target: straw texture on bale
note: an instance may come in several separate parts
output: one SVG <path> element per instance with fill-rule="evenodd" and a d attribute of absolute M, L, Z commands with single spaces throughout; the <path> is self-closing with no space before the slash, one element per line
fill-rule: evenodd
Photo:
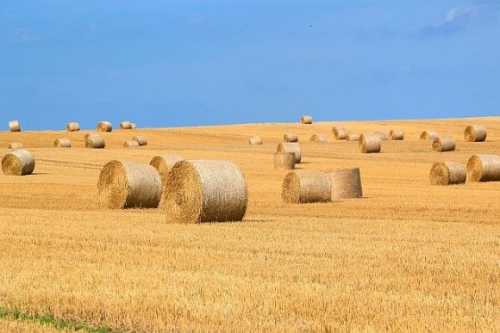
<path fill-rule="evenodd" d="M 77 122 L 68 122 L 66 126 L 66 130 L 70 132 L 79 131 L 80 129 L 80 124 Z"/>
<path fill-rule="evenodd" d="M 181 161 L 176 163 L 168 174 L 163 200 L 162 208 L 166 210 L 167 221 L 175 223 L 192 223 L 238 221 L 242 221 L 247 209 L 248 195 L 246 181 L 239 167 L 229 161 L 217 161 Z"/>
<path fill-rule="evenodd" d="M 20 132 L 21 130 L 21 126 L 19 121 L 17 120 L 11 120 L 13 121 L 9 121 L 8 126 L 9 124 L 9 130 L 12 132 Z"/>
<path fill-rule="evenodd" d="M 355 198 L 360 198 L 363 196 L 361 179 L 359 167 L 353 169 L 348 169 L 338 170 L 330 174 L 331 178 L 332 200 L 337 200 Z"/>
<path fill-rule="evenodd" d="M 284 143 L 280 143 L 277 147 L 277 151 L 275 151 L 279 153 L 281 152 L 285 152 L 294 153 L 295 163 L 301 163 L 302 157 L 300 144 L 297 142 L 282 142 Z"/>
<path fill-rule="evenodd" d="M 348 134 L 347 139 L 349 141 L 359 141 L 360 137 L 360 135 L 358 134 L 351 133 L 353 134 Z"/>
<path fill-rule="evenodd" d="M 259 136 L 253 136 L 249 138 L 249 144 L 252 145 L 262 145 L 263 143 L 263 141 L 261 137 Z"/>
<path fill-rule="evenodd" d="M 103 138 L 98 134 L 94 133 L 90 134 L 86 134 L 84 138 L 85 143 L 85 147 L 89 148 L 93 148 L 100 149 L 105 148 L 105 142 Z"/>
<path fill-rule="evenodd" d="M 123 129 L 132 129 L 132 122 L 128 121 L 123 121 L 121 122 L 120 123 L 120 128 Z"/>
<path fill-rule="evenodd" d="M 379 153 L 381 150 L 381 140 L 378 136 L 374 135 L 363 134 L 360 136 L 359 145 L 360 151 L 363 153 Z"/>
<path fill-rule="evenodd" d="M 333 126 L 332 131 L 334 135 L 337 140 L 346 140 L 348 136 L 348 133 L 346 129 L 341 127 L 334 127 Z"/>
<path fill-rule="evenodd" d="M 101 171 L 97 185 L 98 189 L 98 194 L 99 206 L 103 208 L 119 209 L 128 208 L 157 208 L 160 201 L 162 192 L 162 186 L 160 177 L 156 169 L 149 165 L 125 161 L 120 161 L 114 160 L 106 164 Z"/>
<path fill-rule="evenodd" d="M 165 154 L 167 155 L 155 156 L 151 159 L 150 164 L 152 166 L 159 172 L 163 185 L 165 185 L 168 174 L 173 166 L 178 162 L 184 160 L 184 158 L 178 155 L 174 154 Z"/>
<path fill-rule="evenodd" d="M 282 191 L 281 195 L 284 202 L 289 203 L 304 203 L 327 202 L 331 202 L 331 181 L 330 176 L 326 173 L 318 171 L 309 171 L 301 170 L 299 171 L 293 171 L 288 173 L 285 177 L 282 184 Z"/>
<path fill-rule="evenodd" d="M 23 149 L 19 149 L 10 152 L 5 155 L 2 160 L 2 170 L 5 175 L 27 175 L 32 174 L 35 168 L 35 161 L 32 154 L 28 151 Z"/>
<path fill-rule="evenodd" d="M 468 160 L 467 167 L 467 176 L 470 181 L 475 182 L 496 181 L 500 181 L 500 155 L 489 155 L 483 154 L 481 155 L 474 155 Z"/>
<path fill-rule="evenodd" d="M 404 132 L 400 130 L 390 130 L 389 135 L 390 139 L 393 140 L 404 140 Z"/>
<path fill-rule="evenodd" d="M 312 124 L 313 122 L 313 120 L 312 116 L 307 115 L 303 115 L 300 120 L 301 123 L 304 124 Z"/>
<path fill-rule="evenodd" d="M 466 170 L 465 165 L 459 163 L 453 162 L 437 162 L 432 165 L 429 176 L 431 185 L 443 185 L 462 184 L 466 182 Z"/>
<path fill-rule="evenodd" d="M 25 146 L 22 143 L 18 142 L 11 142 L 13 143 L 9 143 L 8 148 L 11 149 L 21 149 Z"/>
<path fill-rule="evenodd" d="M 141 146 L 147 145 L 148 143 L 146 138 L 142 136 L 135 136 L 131 139 L 137 142 Z"/>
<path fill-rule="evenodd" d="M 54 142 L 54 147 L 67 148 L 71 148 L 72 145 L 70 139 L 66 138 L 57 138 Z"/>
<path fill-rule="evenodd" d="M 320 134 L 313 134 L 310 139 L 311 142 L 320 143 L 327 143 L 327 139 L 324 135 Z"/>
<path fill-rule="evenodd" d="M 464 137 L 466 141 L 473 142 L 481 142 L 486 140 L 487 136 L 487 131 L 485 127 L 478 125 L 469 125 L 471 126 L 467 126 L 464 132 Z"/>
<path fill-rule="evenodd" d="M 276 152 L 274 155 L 274 168 L 276 169 L 280 169 L 291 170 L 295 168 L 295 157 L 293 153 L 285 152 Z"/>
<path fill-rule="evenodd" d="M 285 133 L 283 138 L 284 140 L 284 142 L 298 142 L 299 140 L 297 135 L 290 133 Z"/>
<path fill-rule="evenodd" d="M 434 151 L 440 152 L 453 151 L 455 150 L 456 144 L 454 139 L 450 137 L 439 137 L 435 139 L 434 139 L 432 143 L 432 147 Z"/>
<path fill-rule="evenodd" d="M 431 131 L 424 130 L 420 135 L 420 139 L 423 140 L 428 140 L 433 141 L 440 136 L 435 132 Z"/>
<path fill-rule="evenodd" d="M 97 125 L 96 130 L 100 132 L 111 132 L 112 130 L 112 125 L 110 122 L 106 121 L 100 121 Z"/>
<path fill-rule="evenodd" d="M 124 143 L 124 147 L 129 148 L 135 148 L 140 146 L 138 142 L 134 140 L 126 140 Z"/>

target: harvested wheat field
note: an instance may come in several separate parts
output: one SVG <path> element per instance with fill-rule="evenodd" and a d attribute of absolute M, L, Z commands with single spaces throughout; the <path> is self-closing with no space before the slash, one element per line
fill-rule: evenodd
<path fill-rule="evenodd" d="M 428 172 L 435 161 L 465 163 L 474 154 L 500 155 L 500 117 L 485 118 L 424 121 L 318 122 L 306 126 L 298 124 L 262 124 L 166 129 L 134 129 L 134 135 L 148 137 L 148 145 L 140 149 L 125 149 L 122 143 L 131 136 L 127 131 L 100 132 L 106 143 L 105 149 L 86 149 L 83 131 L 0 132 L 0 148 L 18 140 L 33 154 L 37 165 L 32 175 L 0 177 L 0 331 L 53 332 L 60 321 L 73 323 L 61 329 L 69 332 L 78 324 L 86 331 L 168 332 L 187 331 L 203 332 L 412 331 L 471 332 L 500 330 L 500 182 L 472 182 L 450 186 L 431 186 Z M 234 162 L 243 172 L 248 188 L 248 207 L 242 222 L 194 224 L 168 224 L 165 209 L 100 209 L 96 186 L 102 168 L 108 161 L 117 160 L 148 164 L 152 157 L 175 153 L 188 160 L 226 160 Z M 330 134 L 327 143 L 320 145 L 301 139 L 302 163 L 295 166 L 299 170 L 324 171 L 360 168 L 364 198 L 309 204 L 286 204 L 281 197 L 281 185 L 288 170 L 274 169 L 273 156 L 285 133 L 295 133 L 301 138 L 308 138 L 315 133 L 331 133 L 333 125 L 347 128 L 354 133 L 386 132 L 395 127 L 405 133 L 404 141 L 385 140 L 380 154 L 361 154 L 357 142 L 337 140 Z M 456 138 L 456 150 L 441 155 L 431 151 L 428 141 L 419 140 L 420 133 L 429 128 Z M 463 133 L 468 124 L 480 124 L 488 130 L 486 142 L 466 142 Z M 72 149 L 53 148 L 53 141 L 63 135 L 72 141 Z M 262 145 L 250 146 L 247 139 L 256 134 L 264 140 Z M 1 157 L 10 151 L 2 148 Z"/>

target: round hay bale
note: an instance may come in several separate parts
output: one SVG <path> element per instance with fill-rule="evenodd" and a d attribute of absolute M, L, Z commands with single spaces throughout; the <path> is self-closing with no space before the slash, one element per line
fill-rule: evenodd
<path fill-rule="evenodd" d="M 360 136 L 359 145 L 360 151 L 363 153 L 380 153 L 381 149 L 381 139 L 377 136 L 375 135 L 363 134 Z"/>
<path fill-rule="evenodd" d="M 348 134 L 347 139 L 349 141 L 359 141 L 360 137 L 360 135 L 358 134 L 351 133 L 353 134 Z"/>
<path fill-rule="evenodd" d="M 312 116 L 308 115 L 303 115 L 300 120 L 300 123 L 303 124 L 311 124 L 313 123 L 313 119 Z"/>
<path fill-rule="evenodd" d="M 456 147 L 456 144 L 454 139 L 450 137 L 439 137 L 435 139 L 434 139 L 432 143 L 432 149 L 437 152 L 439 152 L 454 151 Z"/>
<path fill-rule="evenodd" d="M 2 160 L 2 170 L 5 175 L 28 175 L 33 173 L 35 166 L 35 161 L 32 154 L 28 151 L 23 149 L 19 149 L 10 152 L 5 155 Z"/>
<path fill-rule="evenodd" d="M 263 143 L 263 141 L 261 137 L 259 136 L 253 136 L 249 138 L 249 144 L 252 145 L 262 145 Z"/>
<path fill-rule="evenodd" d="M 314 134 L 310 137 L 310 141 L 312 142 L 319 143 L 327 143 L 327 139 L 324 135 L 320 134 Z"/>
<path fill-rule="evenodd" d="M 67 138 L 57 138 L 54 142 L 54 147 L 65 148 L 71 148 L 72 145 L 70 140 Z"/>
<path fill-rule="evenodd" d="M 283 138 L 284 140 L 284 142 L 298 142 L 299 140 L 297 135 L 290 133 L 285 133 Z"/>
<path fill-rule="evenodd" d="M 432 165 L 429 176 L 431 185 L 443 185 L 462 184 L 466 182 L 466 169 L 464 165 L 459 163 L 453 162 L 437 162 Z"/>
<path fill-rule="evenodd" d="M 106 121 L 100 121 L 97 125 L 96 130 L 99 132 L 111 132 L 112 130 L 112 125 L 110 122 Z"/>
<path fill-rule="evenodd" d="M 124 147 L 129 148 L 136 148 L 140 146 L 138 142 L 134 140 L 126 140 L 123 145 Z"/>
<path fill-rule="evenodd" d="M 474 155 L 468 160 L 467 167 L 467 176 L 470 182 L 475 182 L 496 181 L 500 181 L 500 156 L 496 155 Z"/>
<path fill-rule="evenodd" d="M 374 132 L 373 131 L 372 135 L 376 136 L 382 141 L 388 140 L 388 135 L 385 133 L 378 131 Z"/>
<path fill-rule="evenodd" d="M 348 133 L 346 129 L 342 127 L 334 127 L 333 126 L 332 131 L 334 135 L 337 140 L 346 140 L 348 136 Z"/>
<path fill-rule="evenodd" d="M 66 130 L 70 132 L 79 131 L 80 131 L 80 124 L 77 122 L 68 122 L 66 126 Z"/>
<path fill-rule="evenodd" d="M 105 148 L 105 142 L 104 140 L 99 134 L 95 133 L 89 133 L 91 134 L 87 134 L 84 136 L 85 146 L 86 148 L 90 148 L 101 149 Z"/>
<path fill-rule="evenodd" d="M 352 169 L 346 169 L 338 170 L 332 173 L 331 174 L 332 200 L 337 200 L 355 198 L 360 198 L 363 196 L 362 191 L 362 186 L 360 172 L 360 168 L 356 168 Z"/>
<path fill-rule="evenodd" d="M 424 130 L 420 135 L 420 139 L 423 140 L 430 140 L 431 142 L 435 140 L 435 139 L 439 137 L 439 136 L 436 132 Z"/>
<path fill-rule="evenodd" d="M 132 129 L 132 122 L 128 121 L 123 121 L 121 122 L 120 123 L 120 128 L 123 129 Z"/>
<path fill-rule="evenodd" d="M 484 126 L 476 125 L 470 125 L 468 126 L 467 126 L 464 132 L 464 135 L 465 141 L 474 142 L 482 142 L 486 140 L 487 136 L 487 131 L 485 127 Z"/>
<path fill-rule="evenodd" d="M 140 146 L 143 146 L 148 144 L 147 139 L 145 137 L 141 136 L 134 136 L 132 139 L 132 140 L 137 141 Z"/>
<path fill-rule="evenodd" d="M 11 120 L 13 121 L 9 121 L 8 125 L 11 132 L 21 132 L 21 126 L 19 121 L 17 120 Z"/>
<path fill-rule="evenodd" d="M 8 148 L 13 150 L 17 149 L 21 149 L 25 147 L 24 146 L 22 143 L 18 142 L 11 142 L 13 143 L 9 143 Z"/>
<path fill-rule="evenodd" d="M 285 152 L 293 153 L 294 155 L 296 165 L 297 163 L 301 163 L 302 158 L 300 144 L 297 142 L 285 142 L 278 144 L 276 152 L 280 153 Z"/>
<path fill-rule="evenodd" d="M 119 209 L 130 208 L 157 208 L 160 201 L 162 193 L 162 186 L 160 176 L 156 169 L 149 165 L 132 162 L 114 160 L 106 164 L 101 171 L 97 185 L 99 206 L 103 208 Z"/>
<path fill-rule="evenodd" d="M 389 133 L 389 136 L 391 140 L 404 140 L 404 132 L 401 130 L 393 130 L 391 129 Z"/>
<path fill-rule="evenodd" d="M 135 125 L 137 124 L 132 122 L 131 125 L 131 129 L 136 129 L 137 126 Z"/>
<path fill-rule="evenodd" d="M 247 186 L 244 176 L 238 166 L 228 161 L 180 161 L 173 166 L 167 177 L 162 207 L 166 210 L 167 221 L 177 223 L 192 223 L 238 221 L 242 220 L 246 212 L 248 199 Z"/>
<path fill-rule="evenodd" d="M 276 169 L 280 169 L 291 170 L 295 168 L 295 157 L 293 153 L 287 152 L 276 152 L 274 155 L 274 168 Z"/>
<path fill-rule="evenodd" d="M 173 166 L 178 162 L 184 160 L 184 158 L 178 155 L 174 154 L 167 154 L 160 156 L 154 156 L 151 160 L 149 164 L 155 168 L 159 172 L 163 185 L 165 185 L 168 174 Z"/>
<path fill-rule="evenodd" d="M 289 203 L 304 203 L 327 202 L 331 202 L 331 181 L 330 176 L 326 173 L 318 171 L 302 171 L 293 171 L 288 173 L 285 177 L 282 184 L 282 191 L 281 195 L 284 202 Z"/>

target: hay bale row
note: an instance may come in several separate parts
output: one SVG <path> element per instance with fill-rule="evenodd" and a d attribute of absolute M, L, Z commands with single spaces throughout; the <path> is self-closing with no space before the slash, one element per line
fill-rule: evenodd
<path fill-rule="evenodd" d="M 297 135 L 292 133 L 285 133 L 283 138 L 284 142 L 298 142 L 299 140 Z"/>
<path fill-rule="evenodd" d="M 296 163 L 301 163 L 302 157 L 300 144 L 297 142 L 281 142 L 277 147 L 277 151 L 275 152 L 282 153 L 286 153 L 284 152 L 292 153 L 294 154 L 295 162 Z"/>
<path fill-rule="evenodd" d="M 450 137 L 438 137 L 433 140 L 432 145 L 432 149 L 437 152 L 441 152 L 454 151 L 456 147 L 456 144 L 454 139 Z"/>
<path fill-rule="evenodd" d="M 96 127 L 96 131 L 101 132 L 111 132 L 112 130 L 112 125 L 110 122 L 106 121 L 99 121 Z"/>
<path fill-rule="evenodd" d="M 381 150 L 381 140 L 379 136 L 367 134 L 363 134 L 360 136 L 359 145 L 360 151 L 363 153 L 379 153 Z"/>
<path fill-rule="evenodd" d="M 335 171 L 330 174 L 331 180 L 332 200 L 338 200 L 356 198 L 361 198 L 363 195 L 361 177 L 359 168 L 352 169 L 344 169 Z"/>
<path fill-rule="evenodd" d="M 303 115 L 300 120 L 300 123 L 303 124 L 311 124 L 313 123 L 313 119 L 312 116 L 308 115 Z"/>
<path fill-rule="evenodd" d="M 467 176 L 470 182 L 500 181 L 500 156 L 494 155 L 480 154 L 482 155 L 474 155 L 468 160 L 467 167 Z"/>
<path fill-rule="evenodd" d="M 21 126 L 19 121 L 17 120 L 11 120 L 13 121 L 9 121 L 8 125 L 11 132 L 21 132 Z"/>
<path fill-rule="evenodd" d="M 22 143 L 18 142 L 11 142 L 10 144 L 9 142 L 8 148 L 12 150 L 21 149 L 25 146 Z"/>
<path fill-rule="evenodd" d="M 163 186 L 165 186 L 168 174 L 173 166 L 178 162 L 185 159 L 179 155 L 173 154 L 165 154 L 167 155 L 154 156 L 151 160 L 149 164 L 157 170 L 160 176 Z"/>
<path fill-rule="evenodd" d="M 482 142 L 486 140 L 487 136 L 487 131 L 485 127 L 484 126 L 476 125 L 469 125 L 471 126 L 467 126 L 464 132 L 464 137 L 465 141 L 472 142 Z"/>
<path fill-rule="evenodd" d="M 259 136 L 253 136 L 249 138 L 249 144 L 252 145 L 262 145 L 263 143 L 263 141 L 261 137 Z"/>
<path fill-rule="evenodd" d="M 91 134 L 87 134 L 84 136 L 85 146 L 87 148 L 101 149 L 105 148 L 105 142 L 104 140 L 99 134 L 95 133 L 89 133 Z"/>
<path fill-rule="evenodd" d="M 327 139 L 324 135 L 320 134 L 314 134 L 310 137 L 310 141 L 316 143 L 327 143 Z"/>
<path fill-rule="evenodd" d="M 401 130 L 395 130 L 391 129 L 389 133 L 389 136 L 391 140 L 404 140 L 404 132 Z"/>
<path fill-rule="evenodd" d="M 332 130 L 333 133 L 335 138 L 338 140 L 346 140 L 348 136 L 348 132 L 345 128 L 341 127 L 333 127 Z"/>
<path fill-rule="evenodd" d="M 295 157 L 293 153 L 287 152 L 277 152 L 273 155 L 274 161 L 274 168 L 276 169 L 280 169 L 291 170 L 295 168 Z"/>
<path fill-rule="evenodd" d="M 466 169 L 464 165 L 459 163 L 451 162 L 438 162 L 434 163 L 430 171 L 430 183 L 433 185 L 445 185 L 462 184 L 466 182 Z"/>
<path fill-rule="evenodd" d="M 289 203 L 304 203 L 327 202 L 331 201 L 331 181 L 330 177 L 327 173 L 318 171 L 292 171 L 287 174 L 283 180 L 281 196 L 284 202 Z"/>
<path fill-rule="evenodd" d="M 77 122 L 68 122 L 66 126 L 66 130 L 70 132 L 80 131 L 80 124 Z"/>
<path fill-rule="evenodd" d="M 67 138 L 57 138 L 54 142 L 54 147 L 65 148 L 71 148 L 72 145 L 70 140 Z"/>
<path fill-rule="evenodd" d="M 32 174 L 35 168 L 35 161 L 32 154 L 28 151 L 23 149 L 19 149 L 10 152 L 5 155 L 2 159 L 2 170 L 5 175 L 17 175 L 19 176 Z"/>

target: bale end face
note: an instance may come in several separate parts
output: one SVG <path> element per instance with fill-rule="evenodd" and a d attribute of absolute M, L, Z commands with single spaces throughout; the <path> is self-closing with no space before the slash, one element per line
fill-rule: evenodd
<path fill-rule="evenodd" d="M 316 171 L 292 171 L 286 175 L 283 181 L 281 194 L 282 200 L 286 203 L 296 203 L 294 204 L 304 203 L 331 202 L 331 181 L 329 175 L 325 173 Z"/>
<path fill-rule="evenodd" d="M 35 161 L 32 154 L 28 151 L 23 149 L 18 149 L 20 150 L 15 150 L 5 155 L 2 160 L 2 170 L 5 175 L 17 175 L 19 176 L 32 174 L 35 168 Z"/>
<path fill-rule="evenodd" d="M 361 134 L 359 142 L 359 146 L 361 153 L 380 153 L 381 151 L 381 139 L 377 136 L 373 135 Z"/>

